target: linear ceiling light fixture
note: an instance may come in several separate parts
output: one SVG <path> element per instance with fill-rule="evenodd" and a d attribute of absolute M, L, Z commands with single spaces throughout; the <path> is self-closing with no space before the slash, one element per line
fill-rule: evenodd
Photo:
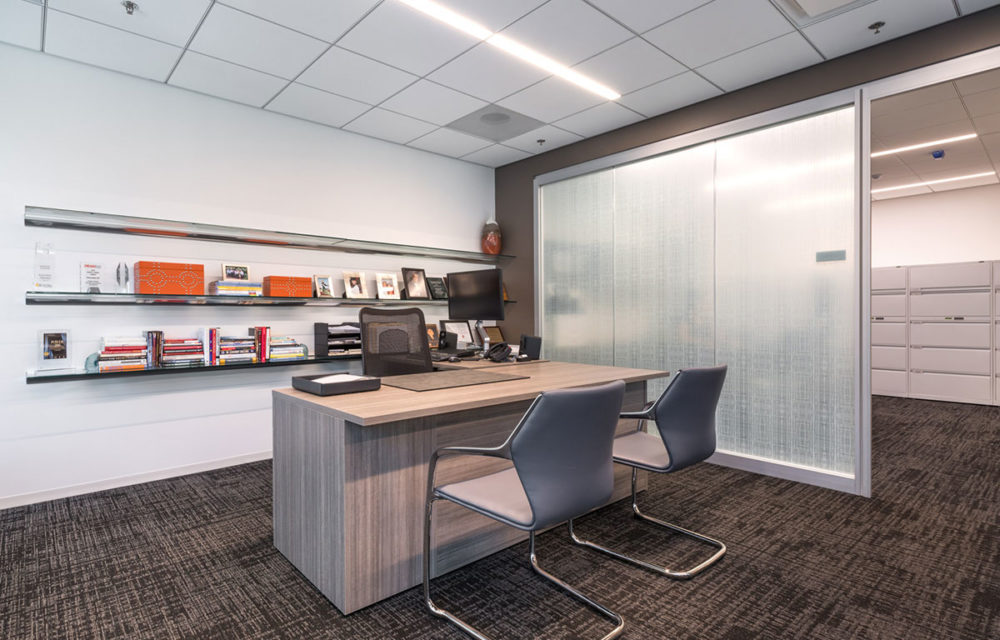
<path fill-rule="evenodd" d="M 910 184 L 870 190 L 872 194 L 925 186 L 947 183 L 996 175 L 995 171 L 986 172 L 966 175 L 944 179 L 920 182 Z"/>
<path fill-rule="evenodd" d="M 491 31 L 482 25 L 431 0 L 398 0 L 406 5 L 524 61 L 609 100 L 616 100 L 622 96 L 608 87 L 506 36 Z"/>
<path fill-rule="evenodd" d="M 884 156 L 908 151 L 926 148 L 948 143 L 962 141 L 972 139 L 978 137 L 976 133 L 971 133 L 949 138 L 937 140 L 896 148 L 870 154 L 872 158 Z"/>

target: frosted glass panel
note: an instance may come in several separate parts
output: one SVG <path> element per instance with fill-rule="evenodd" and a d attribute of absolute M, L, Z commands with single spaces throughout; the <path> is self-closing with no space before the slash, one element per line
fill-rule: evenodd
<path fill-rule="evenodd" d="M 614 363 L 613 317 L 613 172 L 609 170 L 544 186 L 540 191 L 540 223 L 543 278 L 542 321 L 543 351 L 546 358 L 560 361 L 610 365 Z"/>
<path fill-rule="evenodd" d="M 854 214 L 854 109 L 849 108 L 717 141 L 716 204 L 716 359 L 731 366 L 718 415 L 719 449 L 851 474 L 854 469 L 854 393 L 855 368 L 853 332 L 856 328 L 854 265 L 856 261 Z"/>
<path fill-rule="evenodd" d="M 675 371 L 679 368 L 712 365 L 714 358 L 714 142 L 615 168 L 614 231 L 615 244 L 614 313 L 615 365 Z M 658 380 L 648 383 L 649 398 L 657 397 L 667 382 Z"/>

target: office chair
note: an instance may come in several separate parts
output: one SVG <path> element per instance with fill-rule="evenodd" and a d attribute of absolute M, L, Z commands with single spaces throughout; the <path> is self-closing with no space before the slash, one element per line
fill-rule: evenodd
<path fill-rule="evenodd" d="M 505 442 L 496 448 L 446 447 L 434 451 L 429 464 L 424 533 L 423 580 L 425 602 L 433 615 L 446 619 L 477 640 L 488 640 L 487 636 L 451 613 L 435 605 L 429 595 L 432 507 L 437 500 L 448 500 L 515 528 L 529 532 L 529 562 L 534 571 L 615 622 L 617 626 L 601 640 L 609 640 L 621 634 L 624 624 L 623 618 L 539 567 L 535 549 L 535 532 L 584 514 L 607 503 L 613 492 L 612 445 L 625 390 L 625 382 L 617 381 L 594 387 L 543 392 L 535 399 Z M 446 455 L 474 455 L 504 458 L 513 461 L 513 468 L 473 479 L 435 487 L 434 476 L 438 459 Z"/>
<path fill-rule="evenodd" d="M 714 453 L 716 445 L 715 418 L 716 409 L 727 372 L 727 365 L 681 370 L 660 397 L 641 411 L 622 413 L 620 417 L 638 419 L 638 431 L 616 438 L 613 450 L 613 461 L 632 467 L 631 489 L 633 514 L 636 518 L 688 536 L 718 548 L 715 554 L 690 569 L 674 570 L 648 563 L 580 538 L 574 532 L 572 518 L 568 523 L 571 539 L 577 544 L 588 547 L 675 579 L 689 579 L 715 563 L 726 554 L 726 546 L 720 541 L 643 514 L 637 503 L 636 491 L 637 469 L 661 473 L 672 473 L 704 460 Z M 653 419 L 658 429 L 658 436 L 643 431 L 645 420 Z"/>
<path fill-rule="evenodd" d="M 361 326 L 363 371 L 365 375 L 378 376 L 387 376 L 429 372 L 433 369 L 427 337 L 423 312 L 417 308 L 396 309 L 392 310 L 366 307 L 360 310 L 359 317 Z"/>

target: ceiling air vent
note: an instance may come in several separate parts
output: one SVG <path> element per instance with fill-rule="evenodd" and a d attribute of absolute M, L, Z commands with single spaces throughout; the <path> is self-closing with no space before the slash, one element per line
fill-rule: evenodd
<path fill-rule="evenodd" d="M 514 111 L 495 105 L 489 105 L 454 121 L 445 127 L 497 142 L 501 142 L 538 128 L 544 126 L 545 123 Z"/>

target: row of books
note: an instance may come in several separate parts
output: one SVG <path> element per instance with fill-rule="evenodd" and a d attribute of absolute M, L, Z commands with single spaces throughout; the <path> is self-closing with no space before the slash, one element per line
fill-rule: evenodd
<path fill-rule="evenodd" d="M 213 295 L 234 296 L 245 296 L 254 297 L 263 295 L 263 284 L 260 282 L 255 282 L 240 280 L 222 280 L 209 283 L 209 294 Z"/>

